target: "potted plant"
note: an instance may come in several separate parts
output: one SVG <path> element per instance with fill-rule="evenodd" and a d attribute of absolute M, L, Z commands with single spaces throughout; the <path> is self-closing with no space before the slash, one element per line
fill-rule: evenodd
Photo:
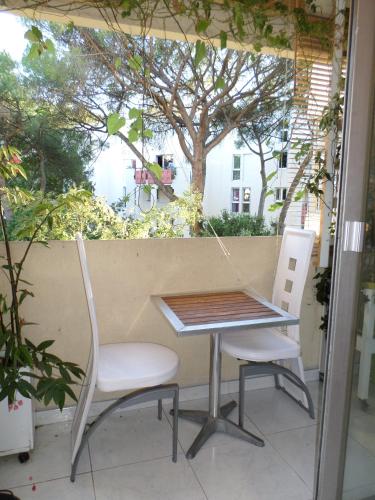
<path fill-rule="evenodd" d="M 46 340 L 38 344 L 34 343 L 27 332 L 28 323 L 22 314 L 22 305 L 25 299 L 34 297 L 30 288 L 31 284 L 23 279 L 23 269 L 32 245 L 37 242 L 47 244 L 39 239 L 40 232 L 45 224 L 52 225 L 54 216 L 63 209 L 81 201 L 89 193 L 81 191 L 59 197 L 57 202 L 35 198 L 32 193 L 19 187 L 18 179 L 26 177 L 18 151 L 14 148 L 2 145 L 0 149 L 0 240 L 0 257 L 3 282 L 0 291 L 0 455 L 18 453 L 21 461 L 28 458 L 27 451 L 33 448 L 32 398 L 47 404 L 52 401 L 62 410 L 67 395 L 76 400 L 72 387 L 84 374 L 80 367 L 74 363 L 62 360 L 50 351 L 55 340 Z M 27 240 L 23 255 L 15 261 L 9 236 L 9 226 L 14 208 L 22 204 L 28 206 L 28 216 L 17 230 L 18 239 Z"/>

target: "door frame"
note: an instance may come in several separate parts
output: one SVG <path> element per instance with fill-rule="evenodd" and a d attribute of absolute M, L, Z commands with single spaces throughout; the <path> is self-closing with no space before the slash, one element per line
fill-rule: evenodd
<path fill-rule="evenodd" d="M 365 206 L 367 190 L 371 136 L 374 114 L 375 64 L 375 0 L 351 0 L 351 13 L 349 51 L 349 66 L 345 97 L 345 111 L 339 200 L 335 242 L 329 324 L 327 342 L 326 374 L 323 392 L 323 402 L 318 451 L 316 463 L 315 492 L 315 500 L 340 500 L 342 496 L 352 380 L 352 368 L 355 345 L 355 332 L 357 316 L 357 306 L 360 288 L 359 275 L 361 259 L 361 251 L 355 251 L 345 243 L 345 229 L 348 221 L 364 221 Z"/>

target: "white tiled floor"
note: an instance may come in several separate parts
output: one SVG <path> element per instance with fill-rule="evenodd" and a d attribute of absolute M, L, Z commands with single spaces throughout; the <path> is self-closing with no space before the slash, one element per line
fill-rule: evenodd
<path fill-rule="evenodd" d="M 70 424 L 57 424 L 40 427 L 36 432 L 36 448 L 31 455 L 30 461 L 21 465 L 15 456 L 0 459 L 0 488 L 12 488 L 21 500 L 95 500 L 301 500 L 312 500 L 313 473 L 316 432 L 316 421 L 312 421 L 303 410 L 283 394 L 273 389 L 263 389 L 247 393 L 246 416 L 246 426 L 252 432 L 264 437 L 266 444 L 262 449 L 224 435 L 214 435 L 193 460 L 187 461 L 184 454 L 200 428 L 194 424 L 180 420 L 179 427 L 179 452 L 177 465 L 171 461 L 171 427 L 167 406 L 162 422 L 156 419 L 156 407 L 117 414 L 102 425 L 90 441 L 89 447 L 82 456 L 75 484 L 69 482 Z M 352 437 L 352 446 L 355 463 L 353 470 L 353 489 L 358 486 L 358 469 L 366 482 L 370 480 L 369 464 L 365 469 L 360 467 L 361 461 L 369 458 L 373 443 L 366 448 Z M 208 400 L 196 400 L 180 405 L 189 408 L 205 408 Z M 310 384 L 314 399 L 317 403 L 319 383 Z M 223 403 L 230 398 L 223 396 Z M 230 417 L 236 418 L 236 410 Z"/>

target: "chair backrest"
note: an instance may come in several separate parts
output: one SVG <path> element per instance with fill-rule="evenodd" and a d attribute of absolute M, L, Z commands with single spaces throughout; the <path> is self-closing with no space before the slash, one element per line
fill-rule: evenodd
<path fill-rule="evenodd" d="M 302 298 L 307 277 L 315 236 L 315 231 L 298 229 L 286 227 L 283 235 L 277 268 L 273 290 L 272 302 L 284 310 L 289 312 L 294 315 L 300 316 Z M 285 330 L 288 336 L 299 342 L 299 325 L 294 326 L 290 326 Z"/>
<path fill-rule="evenodd" d="M 92 334 L 90 351 L 87 369 L 85 379 L 81 390 L 72 425 L 72 463 L 73 463 L 82 439 L 83 434 L 87 420 L 90 406 L 93 398 L 97 377 L 98 367 L 99 345 L 99 334 L 94 300 L 84 244 L 81 234 L 77 233 L 76 239 L 82 274 L 88 308 Z"/>

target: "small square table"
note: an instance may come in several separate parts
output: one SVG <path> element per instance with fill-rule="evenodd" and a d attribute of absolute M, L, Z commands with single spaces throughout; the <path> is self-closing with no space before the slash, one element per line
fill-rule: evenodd
<path fill-rule="evenodd" d="M 222 292 L 173 295 L 153 296 L 152 299 L 179 336 L 203 334 L 210 334 L 209 411 L 191 410 L 179 410 L 179 416 L 201 424 L 202 428 L 186 454 L 186 458 L 193 458 L 210 436 L 216 432 L 223 432 L 247 441 L 258 446 L 264 446 L 264 441 L 233 422 L 227 418 L 236 405 L 234 400 L 220 407 L 221 359 L 221 334 L 225 332 L 229 333 L 240 328 L 246 329 L 288 325 L 295 325 L 299 323 L 299 319 L 269 302 L 264 298 L 244 290 L 231 290 Z"/>

